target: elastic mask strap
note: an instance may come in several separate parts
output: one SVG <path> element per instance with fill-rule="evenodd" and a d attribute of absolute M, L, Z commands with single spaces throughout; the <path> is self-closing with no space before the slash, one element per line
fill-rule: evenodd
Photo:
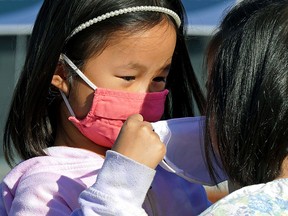
<path fill-rule="evenodd" d="M 68 63 L 68 64 L 86 83 L 88 85 L 95 91 L 97 88 L 84 74 L 79 68 L 78 70 L 78 68 L 66 55 L 62 53 L 61 56 L 62 59 L 67 63 Z"/>
<path fill-rule="evenodd" d="M 66 106 L 68 109 L 71 115 L 75 117 L 76 116 L 73 110 L 72 111 L 72 107 L 71 107 L 69 102 L 66 96 L 62 91 L 63 90 L 59 90 L 64 101 L 66 105 Z"/>
<path fill-rule="evenodd" d="M 175 173 L 176 175 L 176 172 L 172 167 L 168 165 L 166 161 L 163 159 L 159 164 L 162 168 L 169 172 Z"/>

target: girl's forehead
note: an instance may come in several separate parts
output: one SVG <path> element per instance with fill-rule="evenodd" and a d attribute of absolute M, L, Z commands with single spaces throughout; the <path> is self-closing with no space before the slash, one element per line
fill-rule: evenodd
<path fill-rule="evenodd" d="M 99 65 L 104 63 L 102 62 L 108 63 L 112 67 L 122 67 L 122 66 L 135 68 L 135 67 L 139 68 L 139 65 L 143 65 L 147 68 L 157 68 L 162 67 L 170 63 L 175 49 L 176 43 L 176 32 L 173 26 L 165 25 L 159 25 L 152 28 L 148 30 L 135 32 L 134 34 L 125 37 L 123 34 L 118 37 L 114 37 L 112 40 L 108 41 L 107 45 L 100 54 L 93 55 L 88 61 L 94 65 Z"/>
<path fill-rule="evenodd" d="M 162 21 L 162 22 L 154 26 L 152 26 L 148 28 L 139 28 L 135 31 L 127 30 L 118 31 L 112 34 L 109 38 L 107 42 L 107 45 L 111 46 L 115 46 L 121 42 L 125 43 L 125 41 L 129 42 L 130 44 L 134 39 L 134 43 L 147 42 L 159 41 L 160 38 L 164 43 L 166 41 L 164 40 L 175 39 L 176 41 L 176 30 L 173 24 L 170 23 L 166 21 Z"/>

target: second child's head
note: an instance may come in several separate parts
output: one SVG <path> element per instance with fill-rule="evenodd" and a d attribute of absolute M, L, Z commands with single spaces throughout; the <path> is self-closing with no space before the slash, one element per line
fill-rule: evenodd
<path fill-rule="evenodd" d="M 283 162 L 288 154 L 288 126 L 288 78 L 287 74 L 288 68 L 288 12 L 287 1 L 261 1 L 244 1 L 232 10 L 224 20 L 214 42 L 217 43 L 212 52 L 209 67 L 207 125 L 213 147 L 220 156 L 224 167 L 231 180 L 243 186 L 271 181 L 283 175 Z"/>

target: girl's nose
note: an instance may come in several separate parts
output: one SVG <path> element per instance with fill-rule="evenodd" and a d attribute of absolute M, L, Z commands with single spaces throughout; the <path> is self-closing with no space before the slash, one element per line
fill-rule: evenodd
<path fill-rule="evenodd" d="M 150 83 L 148 84 L 144 84 L 140 86 L 139 85 L 138 92 L 141 93 L 146 93 L 153 92 L 153 90 L 151 86 L 153 85 Z"/>
<path fill-rule="evenodd" d="M 149 79 L 145 79 L 147 80 L 141 80 L 141 81 L 139 80 L 138 84 L 135 86 L 134 91 L 140 93 L 146 93 L 153 92 L 153 80 Z"/>
<path fill-rule="evenodd" d="M 143 93 L 158 92 L 164 90 L 166 85 L 166 82 L 161 80 L 158 80 L 157 77 L 155 79 L 155 74 L 149 76 L 148 75 L 143 79 L 139 79 L 137 84 L 136 84 L 134 89 L 136 92 Z"/>

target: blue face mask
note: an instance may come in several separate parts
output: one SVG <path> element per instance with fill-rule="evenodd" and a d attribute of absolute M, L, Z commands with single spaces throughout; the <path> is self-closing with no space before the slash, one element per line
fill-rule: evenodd
<path fill-rule="evenodd" d="M 193 117 L 177 118 L 168 120 L 164 120 L 153 123 L 152 124 L 154 130 L 160 137 L 161 141 L 165 143 L 166 147 L 166 155 L 159 165 L 166 170 L 175 174 L 191 182 L 198 183 L 204 185 L 212 186 L 216 184 L 210 177 L 206 163 L 204 147 L 205 117 L 201 116 L 199 117 Z M 216 163 L 216 159 L 212 162 L 218 175 L 217 184 L 227 180 L 227 177 L 223 169 L 219 166 L 220 162 Z"/>

